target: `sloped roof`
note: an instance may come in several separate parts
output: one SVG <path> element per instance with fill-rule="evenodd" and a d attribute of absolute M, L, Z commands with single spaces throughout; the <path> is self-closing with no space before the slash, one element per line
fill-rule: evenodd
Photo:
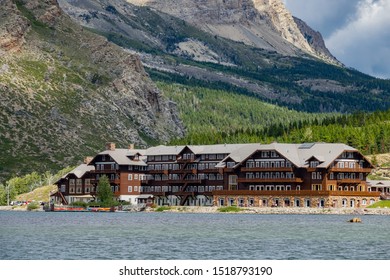
<path fill-rule="evenodd" d="M 162 155 L 176 155 L 180 153 L 185 146 L 171 146 L 159 145 L 159 146 L 147 148 L 145 155 L 149 156 Z"/>
<path fill-rule="evenodd" d="M 304 145 L 298 144 L 270 143 L 272 144 L 254 144 L 248 145 L 234 151 L 225 159 L 230 158 L 236 162 L 240 163 L 245 160 L 257 151 L 267 151 L 274 150 L 293 163 L 296 167 L 304 167 L 308 165 L 307 160 L 314 157 L 322 163 L 317 167 L 328 167 L 343 151 L 357 151 L 356 149 L 344 144 L 334 143 L 313 143 Z"/>
<path fill-rule="evenodd" d="M 229 154 L 236 150 L 249 145 L 254 145 L 252 144 L 219 144 L 215 145 L 190 145 L 186 147 L 188 147 L 196 154 Z"/>
<path fill-rule="evenodd" d="M 87 172 L 95 170 L 95 167 L 90 165 L 85 164 L 81 164 L 71 171 L 63 176 L 62 179 L 63 179 L 67 177 L 71 174 L 73 174 L 79 179 L 83 177 Z"/>
<path fill-rule="evenodd" d="M 322 157 L 322 163 L 317 167 L 327 167 L 335 160 L 345 151 L 358 151 L 352 147 L 345 144 L 339 143 L 316 143 L 309 149 L 299 149 L 300 157 L 302 161 L 302 166 L 307 165 L 307 160 L 313 156 L 320 160 L 318 157 Z"/>
<path fill-rule="evenodd" d="M 205 154 L 229 154 L 236 150 L 246 146 L 254 145 L 252 144 L 218 144 L 216 145 L 191 145 L 169 146 L 161 145 L 156 147 L 152 147 L 146 150 L 146 155 L 150 156 L 161 155 L 178 155 L 187 147 L 193 152 L 198 155 Z"/>
<path fill-rule="evenodd" d="M 139 150 L 135 149 L 131 150 L 127 149 L 117 149 L 113 150 L 106 150 L 99 153 L 98 155 L 109 155 L 117 164 L 122 165 L 134 165 L 145 166 L 147 165 L 143 160 L 135 161 L 132 160 L 128 157 L 137 154 L 135 153 L 145 154 L 145 150 Z M 92 163 L 95 161 L 96 155 L 95 158 L 90 162 Z"/>
<path fill-rule="evenodd" d="M 367 180 L 368 185 L 374 187 L 390 187 L 390 180 Z"/>

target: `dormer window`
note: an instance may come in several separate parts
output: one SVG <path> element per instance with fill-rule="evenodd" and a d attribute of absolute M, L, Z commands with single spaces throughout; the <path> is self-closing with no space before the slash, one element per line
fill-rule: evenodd
<path fill-rule="evenodd" d="M 235 164 L 234 162 L 227 162 L 227 167 L 229 168 L 233 168 Z"/>
<path fill-rule="evenodd" d="M 315 168 L 319 165 L 319 161 L 312 161 L 311 160 L 310 165 L 311 168 Z"/>

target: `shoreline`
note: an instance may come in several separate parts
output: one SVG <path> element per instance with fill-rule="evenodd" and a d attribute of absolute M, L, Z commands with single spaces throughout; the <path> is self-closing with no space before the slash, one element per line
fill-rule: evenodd
<path fill-rule="evenodd" d="M 390 215 L 390 208 L 306 208 L 272 207 L 247 207 L 238 212 L 218 212 L 219 207 L 201 206 L 171 206 L 169 209 L 161 211 L 167 213 L 182 213 L 221 214 L 265 214 L 286 215 L 290 214 L 299 215 Z M 0 206 L 0 211 L 14 211 L 19 212 L 24 211 L 28 211 L 26 207 Z M 147 208 L 144 212 L 159 212 L 152 208 Z M 31 212 L 39 212 L 44 210 L 41 207 L 40 209 L 34 210 Z"/>
<path fill-rule="evenodd" d="M 323 208 L 296 208 L 282 207 L 278 208 L 274 207 L 249 207 L 244 208 L 239 212 L 219 212 L 218 209 L 220 207 L 211 207 L 189 206 L 172 206 L 171 209 L 162 211 L 162 212 L 175 213 L 203 213 L 235 214 L 263 214 L 286 215 L 290 214 L 297 215 L 390 215 L 390 208 Z M 156 212 L 153 210 L 145 210 L 148 212 Z"/>

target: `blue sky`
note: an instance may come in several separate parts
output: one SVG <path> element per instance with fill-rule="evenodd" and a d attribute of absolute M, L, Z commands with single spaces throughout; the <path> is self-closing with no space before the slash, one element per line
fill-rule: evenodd
<path fill-rule="evenodd" d="M 334 56 L 348 67 L 354 68 L 362 72 L 373 76 L 390 79 L 390 0 L 284 0 L 287 8 L 293 15 L 303 20 L 315 30 L 321 32 L 328 48 Z"/>

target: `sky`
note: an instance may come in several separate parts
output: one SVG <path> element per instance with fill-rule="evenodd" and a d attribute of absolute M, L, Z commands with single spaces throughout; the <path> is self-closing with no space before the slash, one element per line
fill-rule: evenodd
<path fill-rule="evenodd" d="M 333 55 L 346 66 L 353 68 L 370 75 L 381 78 L 390 79 L 390 0 L 284 0 L 287 9 L 295 16 L 305 21 L 309 26 L 323 35 L 326 45 Z"/>

